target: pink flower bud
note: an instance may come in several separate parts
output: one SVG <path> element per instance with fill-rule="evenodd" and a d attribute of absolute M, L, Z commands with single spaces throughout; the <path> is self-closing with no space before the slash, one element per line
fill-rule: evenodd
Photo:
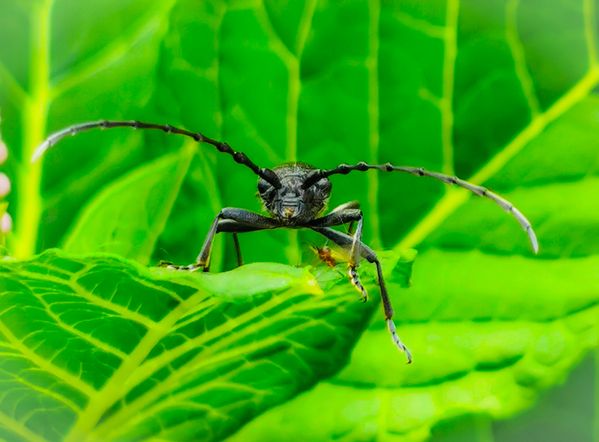
<path fill-rule="evenodd" d="M 0 232 L 4 234 L 9 233 L 12 229 L 12 220 L 11 216 L 7 213 L 4 213 L 1 218 L 0 221 Z"/>
<path fill-rule="evenodd" d="M 0 198 L 4 197 L 10 192 L 11 188 L 11 184 L 10 180 L 6 174 L 2 173 L 0 173 Z"/>

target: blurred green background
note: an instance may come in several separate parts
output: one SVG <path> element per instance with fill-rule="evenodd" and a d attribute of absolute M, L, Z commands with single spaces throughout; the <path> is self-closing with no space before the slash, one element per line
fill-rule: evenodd
<path fill-rule="evenodd" d="M 378 315 L 355 349 L 350 363 L 341 373 L 302 396 L 257 418 L 236 436 L 239 440 L 266 439 L 274 434 L 282 440 L 426 440 L 450 441 L 599 440 L 599 148 L 599 6 L 595 0 L 276 1 L 108 0 L 3 0 L 0 4 L 0 129 L 10 155 L 0 169 L 13 183 L 6 200 L 14 228 L 7 236 L 6 254 L 24 259 L 52 246 L 78 253 L 108 251 L 147 264 L 163 259 L 184 263 L 192 262 L 217 211 L 227 206 L 261 209 L 255 195 L 255 175 L 207 146 L 197 147 L 190 165 L 156 162 L 189 148 L 178 139 L 161 134 L 114 130 L 86 134 L 64 141 L 38 163 L 28 161 L 34 149 L 48 134 L 70 124 L 95 119 L 137 119 L 180 125 L 226 141 L 265 167 L 296 160 L 324 167 L 363 160 L 420 166 L 487 185 L 510 200 L 529 217 L 539 237 L 541 252 L 535 257 L 517 223 L 491 203 L 429 180 L 396 174 L 358 173 L 333 179 L 332 206 L 357 198 L 365 211 L 365 241 L 377 249 L 418 249 L 411 289 L 394 300 L 401 334 L 415 355 L 415 365 L 408 367 L 385 351 L 388 338 Z M 317 264 L 309 247 L 322 241 L 309 233 L 276 231 L 247 234 L 240 239 L 246 261 Z M 231 238 L 219 238 L 213 261 L 213 270 L 233 267 Z M 150 251 L 137 247 L 149 236 L 153 239 Z M 153 200 L 168 201 L 160 210 Z"/>

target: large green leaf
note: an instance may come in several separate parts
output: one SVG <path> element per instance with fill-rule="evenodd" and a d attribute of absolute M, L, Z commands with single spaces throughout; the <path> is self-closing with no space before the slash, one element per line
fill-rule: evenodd
<path fill-rule="evenodd" d="M 105 183 L 155 156 L 158 145 L 177 146 L 163 135 L 146 137 L 118 131 L 81 135 L 50 152 L 44 165 L 44 192 L 40 192 L 39 171 L 26 162 L 29 152 L 47 131 L 80 119 L 111 117 L 142 118 L 158 114 L 161 121 L 181 124 L 227 141 L 265 167 L 296 159 L 327 167 L 360 160 L 397 162 L 440 170 L 489 186 L 511 199 L 533 221 L 541 242 L 541 256 L 534 259 L 517 224 L 487 201 L 469 199 L 467 193 L 444 189 L 440 184 L 408 176 L 359 174 L 335 178 L 332 205 L 359 198 L 366 217 L 366 239 L 372 244 L 392 248 L 421 247 L 412 295 L 397 307 L 416 359 L 414 367 L 395 367 L 396 378 L 367 376 L 388 371 L 388 360 L 371 357 L 366 370 L 361 353 L 369 355 L 383 337 L 378 320 L 357 347 L 352 364 L 339 376 L 300 400 L 320 405 L 325 399 L 343 406 L 305 410 L 285 430 L 314 428 L 314 422 L 328 422 L 314 437 L 423 439 L 435 425 L 467 414 L 505 417 L 533 403 L 541 390 L 559 382 L 592 344 L 597 328 L 597 293 L 596 268 L 599 215 L 596 203 L 599 147 L 597 0 L 520 1 L 516 0 L 348 1 L 263 2 L 178 0 L 147 8 L 147 2 L 102 0 L 97 14 L 82 14 L 72 2 L 41 0 L 34 5 L 17 0 L 0 4 L 0 36 L 13 44 L 0 47 L 0 104 L 13 160 L 8 169 L 16 184 L 10 207 L 18 227 L 12 239 L 13 251 L 23 256 L 42 246 L 60 244 L 81 207 Z M 154 254 L 181 261 L 193 258 L 214 215 L 221 206 L 258 207 L 254 197 L 255 177 L 247 170 L 208 149 L 199 149 Z M 270 260 L 296 264 L 312 238 L 280 231 L 244 235 L 241 242 L 247 261 Z M 561 362 L 535 364 L 536 350 L 546 343 L 563 343 Z M 403 403 L 411 392 L 425 399 L 410 408 Z M 285 407 L 264 417 L 264 423 L 279 422 Z M 253 430 L 242 435 L 262 434 L 258 420 Z M 34 223 L 43 205 L 41 227 Z M 408 383 L 413 377 L 422 381 L 421 387 Z M 476 373 L 481 382 L 467 381 Z M 364 395 L 371 401 L 351 401 Z"/>
<path fill-rule="evenodd" d="M 4 256 L 6 253 L 6 243 L 5 234 L 4 232 L 0 232 L 0 256 Z M 6 212 L 7 207 L 7 203 L 5 202 L 0 201 L 0 218 L 1 220 Z"/>
<path fill-rule="evenodd" d="M 97 196 L 81 215 L 72 232 L 68 235 L 64 246 L 66 250 L 77 253 L 87 253 L 100 251 L 114 253 L 146 264 L 150 258 L 158 237 L 162 231 L 189 167 L 192 156 L 190 148 L 178 154 L 167 155 L 141 168 L 114 183 Z"/>
<path fill-rule="evenodd" d="M 80 209 L 106 182 L 143 163 L 151 154 L 151 150 L 140 146 L 141 136 L 130 132 L 113 134 L 108 139 L 96 134 L 70 140 L 54 155 L 50 155 L 42 162 L 30 162 L 33 151 L 49 132 L 65 125 L 84 120 L 123 116 L 140 118 L 150 116 L 146 106 L 152 96 L 156 82 L 155 72 L 159 45 L 167 27 L 164 18 L 175 1 L 167 0 L 148 9 L 146 1 L 136 0 L 119 1 L 103 0 L 94 4 L 94 12 L 90 14 L 90 6 L 63 0 L 11 1 L 0 3 L 0 40 L 11 43 L 0 47 L 0 105 L 2 109 L 4 138 L 11 153 L 6 168 L 14 183 L 10 200 L 15 229 L 10 242 L 13 255 L 21 257 L 31 256 L 36 250 L 59 244 Z"/>
<path fill-rule="evenodd" d="M 379 350 L 387 337 L 377 323 L 362 338 L 354 351 L 351 364 L 329 382 L 324 382 L 300 398 L 274 410 L 242 430 L 237 440 L 263 440 L 275 427 L 283 440 L 294 439 L 298 433 L 311 440 L 326 440 L 334 437 L 349 440 L 380 438 L 395 440 L 424 440 L 434 424 L 465 414 L 482 413 L 497 417 L 506 417 L 534 403 L 538 391 L 559 382 L 588 349 L 596 347 L 599 341 L 599 257 L 591 257 L 545 263 L 507 256 L 486 256 L 479 252 L 452 252 L 430 251 L 418 260 L 414 274 L 415 281 L 431 273 L 444 276 L 413 285 L 408 299 L 400 303 L 398 310 L 405 322 L 398 330 L 414 352 L 414 365 L 406 367 Z M 326 399 L 328 408 L 319 411 L 319 418 L 315 420 L 312 410 Z M 577 276 L 577 285 L 573 286 L 568 279 L 572 274 Z"/>
<path fill-rule="evenodd" d="M 338 370 L 345 362 L 349 351 L 377 303 L 362 304 L 344 276 L 332 270 L 321 271 L 318 281 L 309 270 L 277 264 L 252 264 L 221 274 L 175 272 L 164 269 L 149 269 L 110 255 L 81 258 L 58 251 L 49 251 L 30 261 L 0 263 L 0 385 L 0 435 L 3 439 L 36 441 L 41 440 L 218 440 L 264 410 L 278 404 Z M 410 261 L 396 258 L 387 259 L 393 289 L 408 282 Z M 403 359 L 388 341 L 385 349 L 391 358 Z"/>
<path fill-rule="evenodd" d="M 449 190 L 441 194 L 434 183 L 408 183 L 409 177 L 382 176 L 370 182 L 370 194 L 378 195 L 382 239 L 398 249 L 422 243 L 411 294 L 397 309 L 405 322 L 400 331 L 415 352 L 415 366 L 406 368 L 376 355 L 384 332 L 376 322 L 356 347 L 351 363 L 341 374 L 295 400 L 259 418 L 238 435 L 238 440 L 260 440 L 275 431 L 283 438 L 366 440 L 376 439 L 424 440 L 435 425 L 464 415 L 481 414 L 503 419 L 533 404 L 541 390 L 560 382 L 589 349 L 598 346 L 599 322 L 599 210 L 596 201 L 599 160 L 599 100 L 593 92 L 599 81 L 596 2 L 551 2 L 551 6 L 508 2 L 447 2 L 446 6 L 400 2 L 364 7 L 362 14 L 347 14 L 341 38 L 370 22 L 370 44 L 361 46 L 364 62 L 370 60 L 367 49 L 374 47 L 377 64 L 378 110 L 378 158 L 428 166 L 465 176 L 475 183 L 488 184 L 518 205 L 533 220 L 541 241 L 541 261 L 535 260 L 517 225 L 486 201 L 471 201 L 466 193 Z M 302 94 L 339 65 L 364 91 L 373 85 L 360 80 L 361 66 L 321 59 L 319 64 L 305 56 L 306 81 L 302 85 Z M 313 18 L 312 45 L 330 51 L 332 34 L 319 40 L 319 20 L 341 13 L 342 6 L 320 4 Z M 357 140 L 363 119 L 357 112 L 343 118 Z M 353 161 L 351 149 L 322 149 L 327 166 L 337 154 Z M 319 115 L 334 126 L 318 133 L 322 140 L 342 138 L 334 130 L 343 124 Z M 308 109 L 300 114 L 309 134 L 320 126 Z M 331 60 L 348 59 L 354 47 L 332 50 Z M 342 100 L 323 90 L 320 104 L 327 108 L 326 99 Z M 366 211 L 376 210 L 368 198 Z"/>

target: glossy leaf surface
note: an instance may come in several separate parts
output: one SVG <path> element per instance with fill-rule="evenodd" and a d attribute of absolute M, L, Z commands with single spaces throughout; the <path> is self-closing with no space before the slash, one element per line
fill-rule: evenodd
<path fill-rule="evenodd" d="M 346 360 L 348 352 L 377 303 L 361 304 L 346 279 L 330 269 L 320 273 L 318 281 L 309 271 L 278 264 L 251 264 L 229 272 L 217 274 L 177 272 L 166 269 L 149 269 L 110 255 L 83 258 L 57 251 L 49 251 L 30 261 L 0 263 L 0 381 L 3 393 L 0 399 L 0 429 L 7 440 L 133 440 L 155 438 L 170 440 L 219 440 L 260 412 L 282 402 L 338 370 Z M 409 260 L 388 259 L 392 287 L 406 284 L 410 269 Z M 387 350 L 395 357 L 400 357 L 388 340 Z"/>
<path fill-rule="evenodd" d="M 17 229 L 9 240 L 14 254 L 25 257 L 48 246 L 63 244 L 90 206 L 100 210 L 102 188 L 111 196 L 119 192 L 117 177 L 134 175 L 156 156 L 177 152 L 178 140 L 161 135 L 113 131 L 77 136 L 49 153 L 42 166 L 28 166 L 28 152 L 50 131 L 80 120 L 114 117 L 147 119 L 178 124 L 224 140 L 265 167 L 296 159 L 324 167 L 363 160 L 423 166 L 488 186 L 510 200 L 530 218 L 540 238 L 541 255 L 534 257 L 517 223 L 490 203 L 426 179 L 374 172 L 335 177 L 331 206 L 358 199 L 365 213 L 365 240 L 376 248 L 420 250 L 411 294 L 395 301 L 402 335 L 415 353 L 414 367 L 393 366 L 378 349 L 385 338 L 377 317 L 356 348 L 351 364 L 337 377 L 288 405 L 296 418 L 292 426 L 282 420 L 286 407 L 263 416 L 239 436 L 248 439 L 278 430 L 321 438 L 422 440 L 437 426 L 467 415 L 507 417 L 533 404 L 540 392 L 561 381 L 590 348 L 597 347 L 597 264 L 599 212 L 595 196 L 599 191 L 598 6 L 596 0 L 506 1 L 453 0 L 422 2 L 330 1 L 278 2 L 166 1 L 151 9 L 141 0 L 103 0 L 97 14 L 83 14 L 72 2 L 39 0 L 34 8 L 18 0 L 0 4 L 0 36 L 14 43 L 0 47 L 0 103 L 5 137 L 13 158 L 5 168 L 15 183 L 10 206 Z M 129 235 L 129 251 L 144 250 L 135 259 L 164 258 L 188 264 L 196 255 L 212 219 L 223 205 L 257 210 L 254 175 L 203 145 L 199 147 L 177 196 L 164 229 L 151 225 L 147 235 Z M 240 238 L 246 261 L 315 262 L 307 246 L 322 241 L 299 231 L 251 233 Z M 78 236 L 89 241 L 87 250 L 103 250 L 107 238 L 92 224 Z M 212 268 L 230 267 L 234 261 L 229 243 L 217 245 Z M 105 198 L 101 213 L 117 213 L 118 198 Z M 324 398 L 339 405 L 311 412 Z M 140 197 L 140 208 L 151 207 Z"/>

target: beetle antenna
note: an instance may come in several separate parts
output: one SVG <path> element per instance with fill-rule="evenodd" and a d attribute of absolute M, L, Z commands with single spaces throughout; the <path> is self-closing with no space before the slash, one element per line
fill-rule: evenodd
<path fill-rule="evenodd" d="M 408 173 L 412 175 L 428 177 L 453 185 L 466 189 L 479 196 L 485 197 L 493 201 L 507 212 L 513 215 L 527 234 L 534 253 L 538 253 L 538 240 L 530 222 L 512 203 L 484 187 L 476 185 L 456 177 L 436 172 L 428 171 L 422 168 L 403 166 L 395 166 L 389 163 L 378 165 L 373 165 L 362 162 L 352 165 L 343 164 L 331 169 L 319 169 L 312 171 L 304 181 L 302 186 L 305 190 L 310 187 L 320 180 L 336 174 L 347 174 L 353 171 L 358 171 L 377 170 L 391 172 L 395 171 L 399 172 Z"/>
<path fill-rule="evenodd" d="M 204 143 L 212 145 L 219 151 L 227 154 L 233 157 L 234 161 L 247 167 L 260 177 L 272 185 L 276 188 L 280 188 L 281 184 L 277 175 L 270 169 L 260 167 L 250 160 L 245 153 L 234 151 L 227 143 L 215 140 L 198 132 L 194 132 L 168 125 L 159 124 L 136 121 L 126 121 L 102 120 L 101 121 L 87 122 L 71 126 L 56 132 L 51 135 L 37 147 L 32 157 L 32 162 L 36 161 L 48 150 L 64 138 L 68 136 L 73 136 L 83 132 L 98 128 L 103 129 L 128 127 L 129 128 L 140 129 L 159 130 L 169 134 L 181 135 L 190 138 L 199 143 Z"/>

